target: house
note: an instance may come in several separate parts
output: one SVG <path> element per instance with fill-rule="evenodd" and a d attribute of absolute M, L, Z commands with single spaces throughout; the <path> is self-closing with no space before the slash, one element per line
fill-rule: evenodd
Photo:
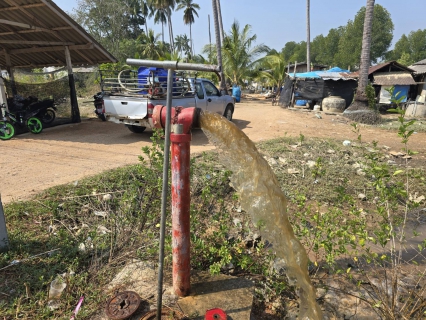
<path fill-rule="evenodd" d="M 288 67 L 288 73 L 293 72 L 300 73 L 307 72 L 307 63 L 305 62 L 297 62 L 294 64 L 289 64 Z M 327 65 L 317 64 L 311 64 L 311 71 L 322 71 L 328 69 L 328 67 Z M 295 68 L 296 66 L 296 70 Z"/>
<path fill-rule="evenodd" d="M 346 100 L 346 106 L 349 106 L 353 99 L 354 93 L 357 86 L 357 81 L 348 70 L 344 70 L 336 67 L 325 71 L 317 71 L 297 73 L 289 73 L 280 96 L 279 104 L 284 107 L 288 107 L 301 100 L 305 100 L 312 101 L 312 104 L 319 103 L 321 102 L 323 98 L 330 96 L 340 96 Z"/>
<path fill-rule="evenodd" d="M 417 95 L 420 96 L 426 96 L 426 82 L 425 84 L 426 76 L 426 59 L 419 61 L 408 67 L 413 70 L 414 70 L 413 76 L 416 81 L 417 83 L 418 81 Z"/>
<path fill-rule="evenodd" d="M 400 96 L 406 96 L 401 102 L 405 102 L 409 99 L 414 100 L 416 97 L 416 83 L 412 75 L 414 70 L 401 64 L 396 61 L 390 61 L 369 67 L 368 76 L 369 80 L 375 89 L 377 101 L 380 104 L 389 104 L 391 97 L 387 89 L 394 87 L 394 92 L 396 93 L 400 92 Z M 359 78 L 359 71 L 352 73 L 354 77 Z"/>

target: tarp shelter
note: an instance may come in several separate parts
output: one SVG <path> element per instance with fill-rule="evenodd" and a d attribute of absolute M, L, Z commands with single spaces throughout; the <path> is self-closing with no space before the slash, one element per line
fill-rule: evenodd
<path fill-rule="evenodd" d="M 1 0 L 0 5 L 0 66 L 7 69 L 14 94 L 18 93 L 14 84 L 14 68 L 33 68 L 49 66 L 66 66 L 69 80 L 72 117 L 72 121 L 79 122 L 80 118 L 76 95 L 72 65 L 94 65 L 109 62 L 117 62 L 115 58 L 51 0 Z"/>
<path fill-rule="evenodd" d="M 293 100 L 310 100 L 318 103 L 324 98 L 328 96 L 340 96 L 345 99 L 347 106 L 352 102 L 355 89 L 357 87 L 357 83 L 349 71 L 336 67 L 335 67 L 325 71 L 316 71 L 301 73 L 290 73 L 286 79 L 279 101 L 280 105 L 284 107 L 288 107 L 292 104 Z"/>

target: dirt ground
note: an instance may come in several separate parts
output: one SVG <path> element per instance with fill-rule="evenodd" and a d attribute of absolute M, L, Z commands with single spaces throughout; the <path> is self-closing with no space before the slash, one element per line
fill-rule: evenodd
<path fill-rule="evenodd" d="M 138 162 L 138 156 L 142 154 L 141 147 L 150 144 L 150 131 L 140 134 L 131 133 L 125 126 L 90 118 L 79 123 L 60 126 L 44 130 L 39 136 L 28 133 L 17 136 L 10 141 L 0 141 L 0 164 L 2 172 L 2 182 L 0 186 L 0 192 L 3 203 L 26 199 L 52 186 L 76 182 L 86 176 L 104 172 L 110 169 Z M 270 100 L 243 100 L 236 105 L 233 122 L 255 142 L 285 135 L 296 136 L 331 138 L 339 140 L 357 140 L 349 121 L 341 116 L 321 113 L 321 120 L 312 112 L 294 111 L 271 105 Z M 397 152 L 403 147 L 396 133 L 367 126 L 360 129 L 364 141 L 379 141 L 379 145 L 387 145 Z M 414 157 L 424 163 L 426 152 L 426 133 L 416 133 L 410 140 L 410 148 L 420 153 Z M 201 130 L 194 130 L 191 148 L 193 153 L 214 149 Z"/>

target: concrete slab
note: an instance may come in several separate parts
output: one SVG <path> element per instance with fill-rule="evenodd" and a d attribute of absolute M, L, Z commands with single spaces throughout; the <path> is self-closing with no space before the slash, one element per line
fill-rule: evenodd
<path fill-rule="evenodd" d="M 163 290 L 163 310 L 174 310 L 178 312 L 182 312 L 192 320 L 205 320 L 204 316 L 207 310 L 215 308 L 222 308 L 227 314 L 229 320 L 249 320 L 253 301 L 253 295 L 254 285 L 252 281 L 246 279 L 223 275 L 212 276 L 207 272 L 195 273 L 191 274 L 191 295 L 187 297 L 179 299 L 173 292 L 171 274 L 171 270 L 165 270 Z M 105 288 L 106 301 L 118 291 L 135 291 L 141 298 L 142 302 L 140 308 L 129 320 L 138 320 L 150 310 L 156 309 L 157 297 L 157 281 L 158 271 L 155 263 L 136 260 L 125 266 Z M 92 317 L 92 320 L 109 320 L 104 310 L 100 310 L 98 314 Z"/>
<path fill-rule="evenodd" d="M 179 299 L 177 303 L 183 312 L 192 320 L 204 320 L 205 312 L 210 309 L 219 308 L 225 311 L 229 319 L 236 320 L 249 320 L 251 312 L 253 300 L 253 295 L 254 285 L 252 281 L 243 278 L 239 278 L 225 275 L 219 275 L 213 276 L 206 272 L 202 272 L 197 274 L 191 275 L 191 292 L 190 296 Z"/>

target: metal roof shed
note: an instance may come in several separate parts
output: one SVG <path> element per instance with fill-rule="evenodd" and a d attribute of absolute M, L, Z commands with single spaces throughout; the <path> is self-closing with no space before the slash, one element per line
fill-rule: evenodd
<path fill-rule="evenodd" d="M 373 75 L 374 79 L 374 80 L 373 84 L 378 85 L 385 86 L 406 85 L 416 85 L 416 83 L 413 78 L 410 72 L 405 72 L 401 71 L 403 72 L 378 72 Z"/>
<path fill-rule="evenodd" d="M 70 86 L 73 121 L 79 121 L 80 119 L 77 102 L 72 67 L 74 65 L 95 65 L 99 63 L 118 61 L 79 25 L 73 20 L 51 0 L 1 0 L 0 5 L 0 66 L 6 67 L 13 83 L 13 68 L 20 67 L 33 68 L 45 66 L 67 66 Z"/>

